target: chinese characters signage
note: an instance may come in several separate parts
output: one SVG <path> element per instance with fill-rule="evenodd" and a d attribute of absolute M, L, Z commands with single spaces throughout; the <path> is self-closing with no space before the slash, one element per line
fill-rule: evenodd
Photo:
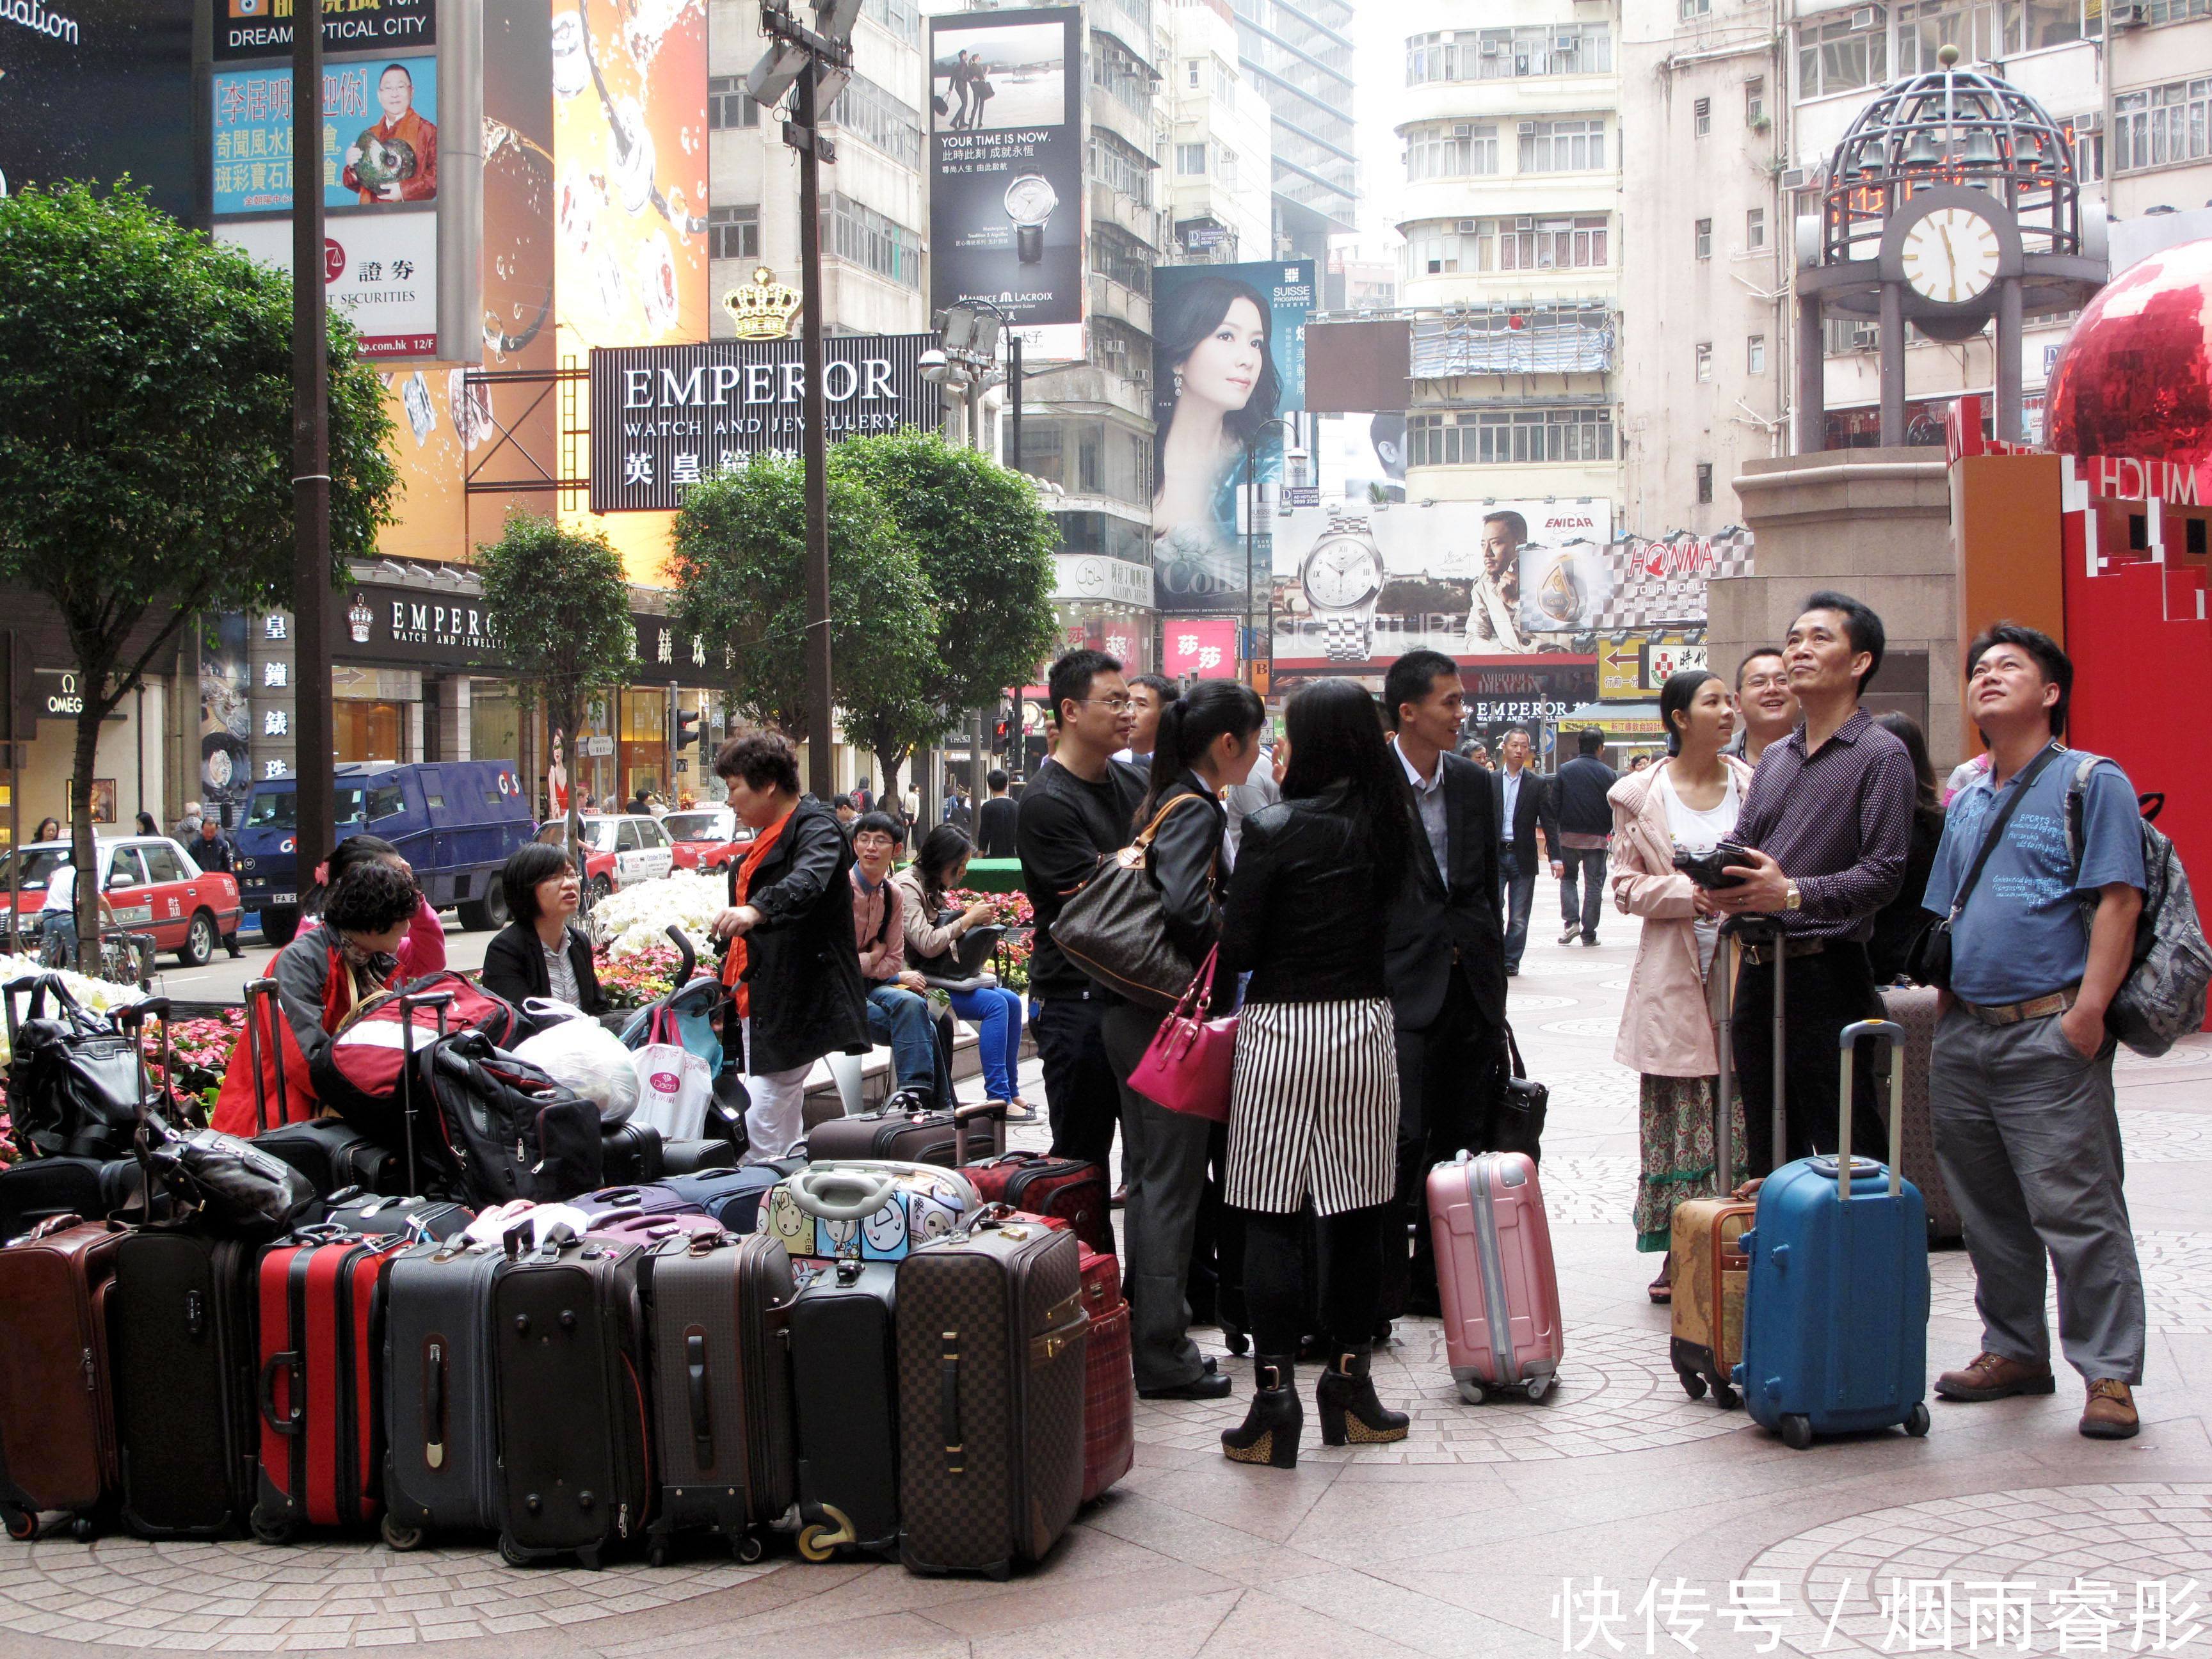
<path fill-rule="evenodd" d="M 1170 618 L 1164 625 L 1162 672 L 1170 678 L 1235 678 L 1237 666 L 1237 623 L 1235 618 Z"/>
<path fill-rule="evenodd" d="M 421 48 L 436 43 L 435 0 L 322 0 L 324 48 L 326 52 L 374 51 L 389 54 L 400 48 Z M 218 60 L 288 54 L 291 51 L 294 0 L 213 0 L 214 55 Z"/>
<path fill-rule="evenodd" d="M 326 209 L 434 200 L 437 184 L 437 64 L 434 57 L 422 56 L 382 62 L 362 61 L 329 64 L 324 71 L 320 169 Z M 216 73 L 212 95 L 214 210 L 218 216 L 290 211 L 292 181 L 292 82 L 289 65 L 270 65 Z M 397 116 L 387 114 L 386 101 L 398 105 Z"/>

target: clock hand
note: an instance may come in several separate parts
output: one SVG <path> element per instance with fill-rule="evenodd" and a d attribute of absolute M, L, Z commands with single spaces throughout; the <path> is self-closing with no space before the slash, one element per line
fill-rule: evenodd
<path fill-rule="evenodd" d="M 1955 303 L 1959 296 L 1958 261 L 1948 233 L 1948 227 L 1938 223 L 1939 234 L 1946 253 L 1950 272 L 1950 285 L 1948 298 Z"/>

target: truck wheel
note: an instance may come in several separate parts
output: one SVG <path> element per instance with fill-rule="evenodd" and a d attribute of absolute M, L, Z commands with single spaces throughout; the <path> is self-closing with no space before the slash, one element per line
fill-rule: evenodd
<path fill-rule="evenodd" d="M 179 962 L 184 966 L 191 968 L 204 967 L 212 958 L 217 942 L 216 925 L 211 915 L 204 909 L 194 912 L 185 942 L 178 952 Z"/>
<path fill-rule="evenodd" d="M 502 883 L 495 876 L 483 897 L 461 902 L 457 908 L 459 920 L 464 929 L 469 931 L 495 931 L 504 928 L 511 919 Z"/>
<path fill-rule="evenodd" d="M 259 911 L 262 933 L 266 943 L 271 946 L 280 948 L 290 942 L 297 932 L 300 915 L 296 908 L 290 907 L 267 907 Z"/>

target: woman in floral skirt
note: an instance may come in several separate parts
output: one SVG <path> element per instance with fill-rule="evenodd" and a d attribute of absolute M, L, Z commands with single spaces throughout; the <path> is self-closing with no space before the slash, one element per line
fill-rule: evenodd
<path fill-rule="evenodd" d="M 1618 907 L 1644 920 L 1613 1057 L 1641 1073 L 1640 1127 L 1641 1170 L 1633 1213 L 1639 1251 L 1667 1251 L 1675 1204 L 1717 1194 L 1715 1128 L 1717 1053 L 1707 987 L 1716 960 L 1719 917 L 1689 876 L 1674 867 L 1677 851 L 1707 852 L 1734 830 L 1753 769 L 1723 750 L 1734 733 L 1736 715 L 1726 681 L 1703 669 L 1670 676 L 1662 692 L 1659 712 L 1669 735 L 1668 754 L 1655 766 L 1623 776 L 1607 794 L 1614 817 L 1611 884 Z M 1740 1099 L 1732 1106 L 1730 1188 L 1743 1177 L 1744 1137 Z M 1670 1260 L 1648 1289 L 1654 1303 L 1671 1299 Z"/>

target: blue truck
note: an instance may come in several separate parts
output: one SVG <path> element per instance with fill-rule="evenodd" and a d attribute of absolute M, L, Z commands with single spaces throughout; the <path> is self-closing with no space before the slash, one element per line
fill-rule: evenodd
<path fill-rule="evenodd" d="M 501 928 L 508 919 L 499 874 L 507 855 L 531 840 L 535 828 L 520 773 L 511 760 L 417 763 L 349 763 L 335 767 L 335 831 L 339 841 L 363 831 L 392 842 L 413 868 L 421 889 L 435 908 L 456 908 L 465 929 Z M 246 910 L 259 910 L 264 937 L 273 945 L 289 942 L 298 926 L 302 883 L 295 856 L 297 809 L 295 777 L 284 775 L 256 781 L 234 839 L 239 850 L 237 877 Z"/>

